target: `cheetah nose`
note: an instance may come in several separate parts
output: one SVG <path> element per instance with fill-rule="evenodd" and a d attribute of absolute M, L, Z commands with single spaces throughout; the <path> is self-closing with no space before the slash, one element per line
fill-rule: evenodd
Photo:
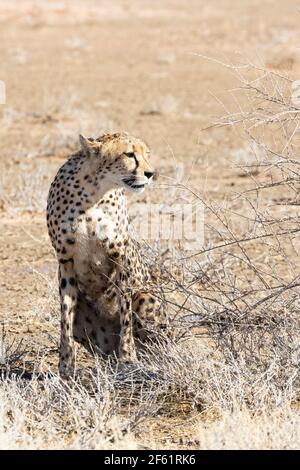
<path fill-rule="evenodd" d="M 149 172 L 145 171 L 144 174 L 149 180 L 154 174 L 154 172 Z"/>

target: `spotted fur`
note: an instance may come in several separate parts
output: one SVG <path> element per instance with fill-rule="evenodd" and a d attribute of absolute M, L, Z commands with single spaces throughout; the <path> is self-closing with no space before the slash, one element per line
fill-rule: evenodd
<path fill-rule="evenodd" d="M 49 234 L 58 259 L 59 267 L 59 288 L 61 303 L 61 332 L 59 366 L 61 376 L 70 378 L 75 372 L 75 341 L 84 345 L 86 349 L 106 355 L 117 353 L 120 362 L 134 362 L 136 358 L 135 338 L 145 341 L 146 337 L 144 325 L 147 320 L 158 322 L 161 316 L 161 304 L 151 292 L 153 276 L 144 260 L 138 243 L 130 236 L 127 211 L 126 189 L 141 193 L 153 178 L 153 171 L 148 161 L 150 151 L 144 142 L 125 133 L 109 133 L 95 139 L 80 136 L 81 150 L 69 158 L 59 170 L 50 188 L 47 209 L 47 222 Z"/>

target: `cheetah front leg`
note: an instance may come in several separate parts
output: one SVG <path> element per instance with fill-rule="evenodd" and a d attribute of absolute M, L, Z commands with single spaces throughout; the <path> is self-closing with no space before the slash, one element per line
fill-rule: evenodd
<path fill-rule="evenodd" d="M 133 333 L 132 310 L 132 301 L 130 292 L 120 292 L 119 297 L 121 330 L 120 333 L 119 356 L 120 362 L 125 364 L 129 363 L 133 363 L 137 360 Z"/>
<path fill-rule="evenodd" d="M 75 309 L 77 301 L 77 288 L 72 263 L 71 262 L 64 264 L 60 264 L 59 269 L 59 286 L 61 306 L 61 335 L 60 342 L 59 365 L 59 372 L 61 377 L 66 379 L 74 376 L 75 366 L 76 347 L 73 336 L 73 324 Z"/>

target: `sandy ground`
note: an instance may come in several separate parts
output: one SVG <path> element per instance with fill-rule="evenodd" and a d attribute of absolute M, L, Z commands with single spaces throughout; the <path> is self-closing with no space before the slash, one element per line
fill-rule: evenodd
<path fill-rule="evenodd" d="M 228 129 L 200 131 L 228 108 L 234 107 L 229 90 L 237 86 L 236 78 L 230 69 L 198 55 L 209 56 L 223 62 L 244 63 L 248 61 L 289 73 L 296 78 L 300 72 L 299 49 L 299 14 L 297 1 L 217 0 L 206 2 L 201 0 L 125 1 L 8 1 L 0 0 L 0 79 L 6 83 L 6 103 L 0 106 L 0 257 L 1 261 L 0 284 L 0 321 L 4 323 L 7 334 L 23 340 L 28 350 L 28 367 L 42 368 L 47 364 L 57 367 L 58 315 L 55 302 L 56 282 L 56 261 L 46 232 L 45 205 L 50 181 L 66 157 L 76 146 L 79 131 L 92 137 L 105 130 L 126 130 L 145 139 L 153 150 L 153 163 L 162 177 L 175 177 L 175 164 L 184 164 L 184 177 L 200 192 L 204 191 L 216 199 L 222 199 L 228 191 L 238 190 L 248 183 L 247 178 L 241 178 L 236 168 L 235 153 L 242 145 L 239 135 Z M 183 426 L 174 432 L 173 441 L 179 445 L 184 436 Z M 169 431 L 161 431 L 157 438 L 164 440 Z M 159 201 L 161 196 L 153 193 L 154 200 Z M 38 352 L 41 360 L 34 361 Z"/>

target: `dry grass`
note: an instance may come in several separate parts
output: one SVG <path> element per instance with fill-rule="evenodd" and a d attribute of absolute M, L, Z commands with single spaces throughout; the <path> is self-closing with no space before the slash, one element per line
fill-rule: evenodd
<path fill-rule="evenodd" d="M 238 409 L 231 413 L 224 412 L 221 419 L 207 426 L 203 425 L 199 426 L 198 433 L 198 439 L 202 449 L 221 450 L 231 449 L 235 450 L 244 449 L 255 450 L 267 449 L 265 450 L 291 449 L 295 450 L 299 449 L 299 412 L 289 409 L 277 411 L 268 411 L 255 415 L 250 414 L 248 410 L 242 410 Z"/>
<path fill-rule="evenodd" d="M 61 383 L 57 375 L 50 371 L 46 373 L 22 373 L 11 358 L 7 358 L 7 367 L 2 369 L 1 384 L 1 448 L 34 448 L 131 449 L 138 448 L 151 439 L 148 433 L 154 418 L 171 424 L 176 419 L 175 429 L 183 419 L 185 432 L 181 434 L 182 448 L 189 434 L 189 447 L 202 449 L 223 448 L 297 448 L 299 444 L 299 412 L 291 407 L 294 397 L 292 383 L 287 383 L 282 390 L 278 385 L 277 376 L 272 373 L 248 376 L 248 370 L 238 362 L 226 363 L 219 353 L 198 339 L 198 342 L 177 344 L 172 343 L 156 346 L 143 354 L 139 369 L 120 375 L 111 364 L 96 361 L 96 367 L 79 369 L 76 381 L 66 385 Z M 150 448 L 174 447 L 174 443 L 170 445 L 152 442 Z M 43 357 L 37 357 L 34 362 L 41 363 Z M 172 435 L 171 429 L 165 423 L 168 433 Z"/>

